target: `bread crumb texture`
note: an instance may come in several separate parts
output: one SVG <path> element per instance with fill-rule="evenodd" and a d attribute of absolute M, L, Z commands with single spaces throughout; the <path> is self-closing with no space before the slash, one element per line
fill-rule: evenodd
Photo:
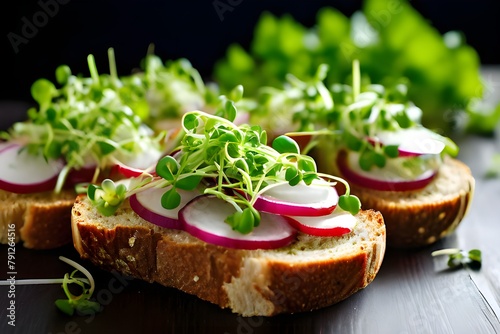
<path fill-rule="evenodd" d="M 65 190 L 58 194 L 50 191 L 46 192 L 30 194 L 17 194 L 0 190 L 0 242 L 4 244 L 8 243 L 8 229 L 9 224 L 15 224 L 15 237 L 16 243 L 21 243 L 25 248 L 40 249 L 53 249 L 71 243 L 71 209 L 75 199 L 76 195 L 72 190 Z"/>
<path fill-rule="evenodd" d="M 475 187 L 475 181 L 468 166 L 458 160 L 447 157 L 434 180 L 426 188 L 415 191 L 394 192 L 386 191 L 378 191 L 351 185 L 351 192 L 359 197 L 364 209 L 369 208 L 382 212 L 387 230 L 387 246 L 397 248 L 416 248 L 431 244 L 441 239 L 454 231 L 466 215 L 470 207 Z"/>

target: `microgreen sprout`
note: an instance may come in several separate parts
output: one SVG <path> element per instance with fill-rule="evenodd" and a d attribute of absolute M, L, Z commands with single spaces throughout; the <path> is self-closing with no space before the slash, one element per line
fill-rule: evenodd
<path fill-rule="evenodd" d="M 83 267 L 77 263 L 60 255 L 59 259 L 67 263 L 76 268 L 71 274 L 66 273 L 63 279 L 62 286 L 67 298 L 68 299 L 60 299 L 56 300 L 55 305 L 63 312 L 68 315 L 72 316 L 76 310 L 77 313 L 88 314 L 89 311 L 95 313 L 100 310 L 101 306 L 98 302 L 92 301 L 90 299 L 94 291 L 95 285 L 92 275 Z M 81 290 L 81 295 L 73 295 L 70 291 L 69 286 L 72 284 L 78 285 Z M 77 276 L 78 271 L 82 273 L 87 277 L 87 280 Z"/>
<path fill-rule="evenodd" d="M 153 135 L 153 131 L 147 127 L 135 111 L 136 104 L 129 104 L 131 94 L 123 93 L 127 85 L 131 85 L 132 80 L 122 81 L 117 76 L 112 48 L 109 53 L 111 75 L 98 73 L 93 55 L 87 57 L 90 77 L 72 74 L 68 66 L 62 65 L 56 69 L 57 85 L 42 77 L 34 82 L 31 88 L 32 96 L 39 106 L 28 110 L 29 122 L 19 122 L 14 124 L 8 133 L 3 133 L 2 137 L 8 139 L 18 139 L 26 143 L 27 151 L 34 154 L 42 154 L 47 159 L 63 159 L 66 165 L 59 176 L 55 191 L 58 192 L 62 189 L 71 170 L 89 166 L 95 166 L 94 179 L 90 182 L 96 182 L 100 172 L 118 161 L 127 162 L 146 150 L 161 153 L 165 133 Z M 130 98 L 125 100 L 124 95 Z"/>
<path fill-rule="evenodd" d="M 362 170 L 369 171 L 375 168 L 383 168 L 390 162 L 398 165 L 407 173 L 418 173 L 433 161 L 417 156 L 400 160 L 393 160 L 399 156 L 398 144 L 381 144 L 377 139 L 380 132 L 398 132 L 413 128 L 422 128 L 421 123 L 422 110 L 413 104 L 408 98 L 408 89 L 406 83 L 402 81 L 386 86 L 370 84 L 368 78 L 361 78 L 360 64 L 358 60 L 354 60 L 352 66 L 352 87 L 345 85 L 336 85 L 332 87 L 333 97 L 336 101 L 335 110 L 330 118 L 331 122 L 328 127 L 337 131 L 340 135 L 336 137 L 337 141 L 337 147 L 344 147 L 350 151 L 357 152 L 359 156 L 358 163 Z M 458 153 L 458 146 L 450 139 L 432 132 L 432 136 L 438 137 L 444 142 L 445 146 L 442 154 L 454 156 Z"/>
<path fill-rule="evenodd" d="M 395 94 L 385 87 L 378 85 L 365 85 L 364 90 L 361 89 L 361 82 L 360 65 L 358 60 L 354 60 L 352 67 L 353 86 L 352 91 L 352 102 L 341 106 L 337 125 L 342 132 L 342 141 L 349 150 L 359 152 L 359 166 L 364 170 L 368 171 L 374 167 L 383 168 L 386 164 L 386 158 L 396 158 L 399 154 L 397 145 L 382 146 L 378 143 L 370 143 L 366 138 L 375 138 L 378 131 L 385 130 L 397 131 L 408 128 L 417 124 L 422 112 L 405 98 L 405 90 L 397 86 L 396 91 L 400 94 Z"/>
<path fill-rule="evenodd" d="M 500 153 L 496 153 L 491 156 L 491 159 L 486 171 L 484 175 L 487 178 L 498 178 L 500 175 Z"/>
<path fill-rule="evenodd" d="M 125 198 L 127 188 L 124 184 L 120 184 L 116 185 L 115 182 L 109 179 L 105 179 L 101 184 L 101 186 L 99 186 L 92 184 L 89 185 L 87 191 L 88 196 L 91 201 L 98 209 L 103 214 L 108 216 L 115 212 L 117 208 L 121 205 Z"/>
<path fill-rule="evenodd" d="M 99 303 L 90 300 L 95 288 L 95 283 L 93 278 L 89 271 L 79 264 L 74 261 L 63 256 L 60 256 L 59 259 L 75 268 L 70 274 L 66 273 L 62 279 L 24 279 L 16 280 L 15 285 L 29 285 L 52 284 L 61 284 L 67 298 L 68 299 L 59 299 L 55 301 L 56 307 L 64 313 L 71 316 L 76 312 L 82 314 L 92 314 L 100 311 L 101 307 Z M 71 292 L 69 286 L 72 285 L 77 285 L 81 292 L 81 295 L 75 295 Z M 10 281 L 0 281 L 0 285 L 6 285 L 11 284 Z M 80 271 L 85 277 L 81 277 L 77 275 Z"/>
<path fill-rule="evenodd" d="M 448 256 L 447 266 L 451 268 L 468 267 L 475 269 L 479 269 L 481 267 L 482 259 L 482 252 L 478 249 L 473 249 L 468 251 L 464 251 L 460 249 L 454 248 L 445 249 L 434 251 L 430 254 L 433 256 Z"/>
<path fill-rule="evenodd" d="M 271 87 L 264 87 L 259 90 L 259 103 L 252 111 L 253 123 L 264 124 L 265 128 L 279 134 L 292 129 L 297 132 L 307 132 L 320 130 L 326 126 L 333 114 L 334 100 L 330 91 L 325 85 L 324 81 L 329 69 L 327 65 L 323 64 L 317 67 L 316 73 L 309 79 L 303 80 L 291 74 L 286 75 L 287 80 L 283 89 L 279 89 Z"/>
<path fill-rule="evenodd" d="M 153 187 L 170 187 L 161 198 L 162 206 L 168 209 L 176 208 L 180 202 L 179 189 L 188 190 L 199 188 L 206 194 L 214 195 L 233 205 L 236 212 L 225 220 L 233 229 L 243 233 L 250 233 L 260 222 L 260 213 L 252 207 L 258 197 L 272 187 L 285 183 L 294 186 L 301 182 L 309 185 L 315 180 L 324 179 L 335 182 L 344 182 L 348 191 L 339 199 L 339 207 L 354 214 L 359 211 L 360 205 L 358 198 L 349 194 L 349 186 L 343 179 L 317 172 L 315 161 L 309 156 L 300 154 L 298 144 L 291 138 L 284 135 L 274 138 L 271 146 L 267 145 L 267 134 L 260 126 L 245 124 L 238 126 L 225 118 L 200 111 L 192 111 L 184 114 L 182 120 L 183 135 L 174 155 L 168 155 L 159 160 L 156 167 L 156 177 L 135 187 L 130 187 L 124 196 L 126 197 L 145 189 Z M 88 194 L 103 214 L 110 216 L 119 205 L 123 194 L 111 186 L 90 187 Z"/>

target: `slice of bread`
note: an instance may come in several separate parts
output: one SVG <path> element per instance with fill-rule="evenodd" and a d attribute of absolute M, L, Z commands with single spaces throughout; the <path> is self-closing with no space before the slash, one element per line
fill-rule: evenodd
<path fill-rule="evenodd" d="M 467 213 L 471 203 L 474 191 L 475 181 L 468 166 L 456 159 L 446 156 L 435 178 L 425 188 L 412 191 L 380 191 L 360 186 L 348 179 L 339 171 L 333 172 L 349 181 L 351 193 L 359 197 L 364 209 L 370 208 L 382 212 L 387 230 L 387 246 L 395 248 L 416 248 L 429 245 L 441 239 L 454 231 Z"/>
<path fill-rule="evenodd" d="M 385 252 L 385 227 L 381 213 L 370 210 L 361 212 L 357 215 L 358 223 L 352 232 L 341 237 L 317 237 L 300 234 L 295 242 L 287 247 L 273 250 L 242 250 L 225 248 L 203 242 L 183 231 L 161 228 L 142 219 L 130 207 L 127 200 L 113 216 L 107 217 L 100 215 L 85 196 L 78 196 L 72 209 L 72 226 L 74 246 L 83 259 L 87 259 L 99 267 L 108 270 L 117 270 L 123 274 L 150 282 L 156 282 L 165 286 L 176 288 L 244 316 L 270 316 L 282 313 L 304 312 L 328 306 L 347 298 L 373 281 L 380 268 Z"/>
<path fill-rule="evenodd" d="M 72 239 L 71 232 L 71 210 L 77 194 L 72 190 L 64 190 L 57 194 L 51 191 L 28 194 L 18 194 L 0 190 L 0 242 L 6 245 L 9 241 L 8 234 L 10 230 L 9 225 L 15 225 L 15 238 L 16 243 L 22 243 L 24 247 L 34 249 L 53 249 L 71 243 Z"/>

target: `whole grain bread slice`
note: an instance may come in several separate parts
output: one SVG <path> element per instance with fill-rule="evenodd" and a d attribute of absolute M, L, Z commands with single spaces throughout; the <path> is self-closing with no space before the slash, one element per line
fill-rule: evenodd
<path fill-rule="evenodd" d="M 457 159 L 446 156 L 436 176 L 425 188 L 412 191 L 380 191 L 364 187 L 346 178 L 350 185 L 352 194 L 358 195 L 364 209 L 370 208 L 382 212 L 387 230 L 387 246 L 395 248 L 415 248 L 427 246 L 454 232 L 468 212 L 474 194 L 475 180 L 468 166 Z M 337 175 L 344 177 L 340 171 L 336 171 Z"/>
<path fill-rule="evenodd" d="M 231 249 L 206 243 L 183 231 L 161 228 L 142 219 L 132 210 L 127 201 L 113 216 L 107 217 L 100 215 L 85 196 L 78 196 L 72 210 L 72 226 L 74 246 L 82 258 L 89 260 L 97 266 L 107 270 L 114 270 L 135 278 L 176 288 L 244 316 L 270 316 L 282 313 L 304 312 L 328 306 L 345 299 L 372 282 L 379 270 L 384 256 L 386 236 L 383 218 L 379 212 L 368 210 L 357 214 L 358 223 L 352 232 L 341 237 L 316 237 L 300 233 L 293 244 L 283 248 L 272 250 L 247 250 Z"/>
<path fill-rule="evenodd" d="M 75 191 L 68 189 L 57 193 L 51 191 L 26 194 L 19 194 L 6 191 L 0 189 L 0 243 L 5 244 L 10 242 L 8 235 L 14 225 L 15 237 L 15 243 L 21 243 L 25 248 L 38 249 L 51 249 L 70 244 L 72 240 L 71 231 L 71 209 L 76 197 Z"/>

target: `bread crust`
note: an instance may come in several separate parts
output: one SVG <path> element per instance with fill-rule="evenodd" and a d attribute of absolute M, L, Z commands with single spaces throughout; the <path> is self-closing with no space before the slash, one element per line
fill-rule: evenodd
<path fill-rule="evenodd" d="M 145 221 L 134 213 L 127 203 L 112 217 L 101 217 L 89 204 L 88 199 L 79 195 L 72 210 L 72 223 L 74 246 L 83 259 L 87 259 L 103 269 L 118 271 L 122 274 L 176 288 L 244 316 L 271 316 L 282 313 L 304 312 L 328 306 L 343 300 L 372 282 L 381 266 L 385 251 L 385 225 L 381 214 L 371 210 L 358 213 L 359 222 L 353 233 L 343 237 L 331 238 L 313 237 L 299 234 L 299 240 L 290 246 L 276 250 L 246 250 L 230 249 L 206 243 L 182 231 L 161 228 Z"/>
<path fill-rule="evenodd" d="M 436 176 L 424 189 L 412 191 L 378 191 L 358 185 L 347 179 L 351 188 L 351 192 L 360 198 L 363 208 L 369 208 L 382 212 L 387 230 L 387 246 L 394 248 L 404 248 L 408 249 L 422 247 L 432 244 L 452 233 L 458 226 L 468 212 L 474 194 L 475 182 L 469 167 L 459 160 L 446 156 Z M 338 175 L 345 177 L 339 171 Z"/>
<path fill-rule="evenodd" d="M 7 237 L 9 229 L 9 225 L 15 224 L 15 243 L 22 243 L 24 247 L 34 249 L 51 249 L 70 244 L 72 240 L 71 231 L 71 209 L 77 194 L 71 190 L 64 190 L 58 194 L 50 191 L 33 194 L 17 194 L 0 190 L 0 242 L 5 244 L 9 242 Z"/>

